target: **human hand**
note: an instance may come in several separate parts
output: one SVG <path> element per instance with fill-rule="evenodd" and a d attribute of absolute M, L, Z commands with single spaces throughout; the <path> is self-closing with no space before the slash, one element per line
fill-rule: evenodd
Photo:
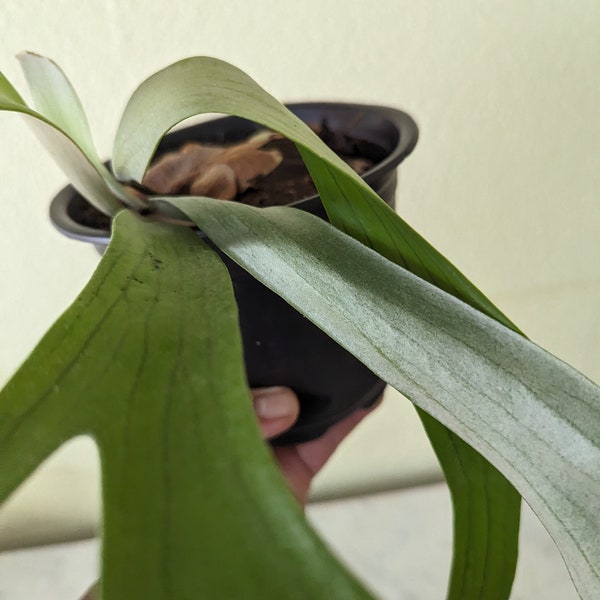
<path fill-rule="evenodd" d="M 324 465 L 342 441 L 380 402 L 381 398 L 376 404 L 368 409 L 360 409 L 333 426 L 317 439 L 295 445 L 273 447 L 274 456 L 292 491 L 302 505 L 306 503 L 311 482 L 314 477 Z M 299 402 L 297 396 L 291 389 L 283 387 L 270 387 L 251 390 L 255 410 L 264 439 L 268 439 L 283 433 L 293 425 L 299 415 Z"/>

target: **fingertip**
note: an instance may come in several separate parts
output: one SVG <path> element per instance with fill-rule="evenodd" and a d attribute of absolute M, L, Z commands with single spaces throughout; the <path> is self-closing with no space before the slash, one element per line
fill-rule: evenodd
<path fill-rule="evenodd" d="M 291 389 L 285 387 L 275 386 L 277 387 L 259 388 L 252 390 L 252 394 L 254 403 L 254 409 L 258 418 L 260 427 L 264 437 L 269 438 L 274 437 L 282 433 L 291 427 L 297 419 L 299 414 L 299 404 L 297 396 Z"/>

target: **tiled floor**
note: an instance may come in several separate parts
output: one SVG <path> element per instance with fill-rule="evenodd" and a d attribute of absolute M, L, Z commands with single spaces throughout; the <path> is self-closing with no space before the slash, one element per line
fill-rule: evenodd
<path fill-rule="evenodd" d="M 450 560 L 451 529 L 449 500 L 445 485 L 424 487 L 332 502 L 311 505 L 308 512 L 310 518 L 330 544 L 380 598 L 387 600 L 440 600 L 444 599 L 446 578 Z M 76 600 L 96 576 L 98 545 L 95 540 L 80 542 L 0 554 L 0 600 Z M 578 598 L 556 549 L 548 536 L 529 509 L 524 508 L 520 563 L 512 600 L 574 600 Z"/>

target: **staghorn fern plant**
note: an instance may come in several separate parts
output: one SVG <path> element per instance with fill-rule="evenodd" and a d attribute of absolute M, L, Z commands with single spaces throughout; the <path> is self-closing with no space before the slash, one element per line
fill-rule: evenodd
<path fill-rule="evenodd" d="M 110 172 L 97 156 L 81 103 L 63 73 L 53 62 L 33 54 L 20 55 L 36 109 L 31 109 L 0 72 L 0 109 L 22 114 L 80 193 L 113 220 L 111 244 L 86 288 L 49 331 L 0 394 L 0 501 L 6 498 L 46 456 L 71 437 L 88 433 L 98 445 L 102 466 L 103 514 L 101 595 L 104 600 L 211 598 L 372 598 L 368 591 L 336 561 L 305 521 L 260 436 L 249 399 L 234 298 L 228 275 L 218 256 L 188 227 L 171 223 L 164 206 L 173 206 L 200 227 L 218 247 L 415 403 L 450 485 L 455 513 L 454 557 L 447 598 L 488 600 L 508 598 L 515 569 L 521 495 L 530 504 L 558 544 L 582 599 L 600 598 L 600 387 L 527 340 L 465 277 L 401 219 L 296 117 L 237 68 L 213 58 L 189 58 L 150 76 L 134 93 L 120 122 Z M 132 190 L 143 176 L 160 138 L 173 126 L 190 116 L 211 112 L 236 114 L 279 132 L 295 142 L 317 186 L 332 225 L 290 207 L 261 209 L 199 197 L 149 197 Z"/>

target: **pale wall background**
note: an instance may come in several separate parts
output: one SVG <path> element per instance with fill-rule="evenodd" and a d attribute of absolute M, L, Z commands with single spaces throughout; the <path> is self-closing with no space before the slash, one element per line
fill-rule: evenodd
<path fill-rule="evenodd" d="M 534 340 L 600 381 L 600 259 L 600 84 L 600 4 L 597 0 L 555 1 L 513 0 L 413 2 L 393 0 L 307 0 L 300 2 L 274 0 L 205 2 L 142 0 L 52 0 L 6 0 L 0 4 L 0 69 L 24 92 L 24 81 L 13 55 L 26 48 L 54 58 L 68 74 L 83 99 L 101 156 L 109 156 L 118 118 L 130 93 L 144 77 L 178 59 L 195 54 L 216 55 L 245 69 L 273 94 L 284 100 L 324 99 L 387 104 L 409 111 L 421 126 L 418 147 L 402 167 L 398 207 L 403 216 L 473 279 Z M 61 238 L 48 223 L 47 202 L 66 181 L 17 116 L 0 114 L 0 287 L 0 382 L 5 381 L 51 323 L 82 287 L 99 260 L 92 248 Z M 317 482 L 316 496 L 323 497 L 401 486 L 438 477 L 438 468 L 409 405 L 402 399 L 388 397 L 381 410 L 356 433 Z M 79 439 L 66 448 L 0 512 L 0 547 L 57 537 L 57 523 L 70 535 L 89 533 L 97 507 L 93 446 Z"/>

